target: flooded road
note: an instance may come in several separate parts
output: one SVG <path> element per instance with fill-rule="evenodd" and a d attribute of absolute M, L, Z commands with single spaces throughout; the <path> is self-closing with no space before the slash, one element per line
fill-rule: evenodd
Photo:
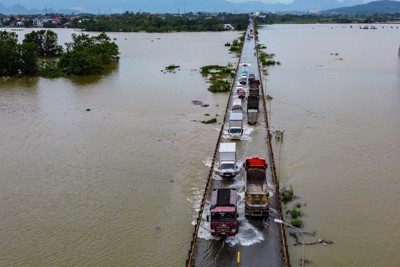
<path fill-rule="evenodd" d="M 70 79 L 45 79 L 37 78 L 0 80 L 0 218 L 0 266 L 184 266 L 196 215 L 195 209 L 203 192 L 209 170 L 207 163 L 213 155 L 220 125 L 204 125 L 197 121 L 215 117 L 221 122 L 228 98 L 227 94 L 213 95 L 207 91 L 208 85 L 197 70 L 202 66 L 212 64 L 224 65 L 237 61 L 223 45 L 237 37 L 238 33 L 175 33 L 171 34 L 119 33 L 110 34 L 120 47 L 121 57 L 118 69 L 107 75 Z M 267 52 L 275 53 L 282 66 L 270 68 L 267 78 L 267 93 L 272 95 L 272 128 L 286 130 L 280 156 L 281 185 L 292 185 L 300 203 L 308 203 L 303 209 L 304 231 L 317 232 L 315 237 L 307 236 L 307 241 L 314 242 L 317 237 L 335 242 L 328 246 L 318 245 L 306 247 L 306 258 L 316 266 L 396 266 L 400 260 L 399 210 L 400 172 L 398 161 L 400 138 L 397 132 L 400 128 L 400 62 L 398 56 L 399 30 L 388 28 L 368 31 L 336 25 L 276 25 L 259 29 L 259 42 L 268 46 Z M 225 257 L 218 257 L 221 244 L 213 243 L 212 247 L 206 247 L 205 266 L 213 264 L 212 258 L 221 258 L 221 265 L 235 263 L 236 250 L 234 246 L 226 249 Z M 250 134 L 255 137 L 250 143 L 251 153 L 264 153 L 265 135 Z M 290 247 L 292 266 L 301 258 L 301 246 Z M 253 258 L 263 252 L 265 242 L 247 247 Z M 181 65 L 179 72 L 165 74 L 160 71 L 170 64 Z M 60 43 L 68 41 L 73 30 L 59 32 Z M 207 109 L 192 104 L 192 100 L 200 100 L 210 105 Z M 274 147 L 275 159 L 279 158 L 278 147 Z"/>
<path fill-rule="evenodd" d="M 121 58 L 118 69 L 107 75 L 69 79 L 48 79 L 36 78 L 0 80 L 0 159 L 0 218 L 0 266 L 184 266 L 190 243 L 195 206 L 202 193 L 209 169 L 204 163 L 212 156 L 220 125 L 205 125 L 198 122 L 215 116 L 220 123 L 228 99 L 226 94 L 214 95 L 206 90 L 208 85 L 198 70 L 201 66 L 212 64 L 226 65 L 238 61 L 223 45 L 239 36 L 234 32 L 218 33 L 175 33 L 171 34 L 115 33 L 109 34 L 120 46 Z M 182 66 L 177 72 L 164 74 L 161 70 L 171 64 Z M 58 31 L 60 42 L 68 41 L 72 30 Z M 194 106 L 191 100 L 199 100 L 211 106 L 207 107 Z"/>
<path fill-rule="evenodd" d="M 400 145 L 400 60 L 397 53 L 400 42 L 400 30 L 398 25 L 377 25 L 378 30 L 361 30 L 358 25 L 307 25 L 271 25 L 259 29 L 259 42 L 266 45 L 268 53 L 276 53 L 275 59 L 281 62 L 281 66 L 270 68 L 267 78 L 267 93 L 272 96 L 272 128 L 286 131 L 281 149 L 280 186 L 292 185 L 296 195 L 301 198 L 295 202 L 306 203 L 302 210 L 305 214 L 303 231 L 316 233 L 316 237 L 306 236 L 306 242 L 313 242 L 319 239 L 331 240 L 335 244 L 306 246 L 306 259 L 311 261 L 313 266 L 398 266 L 400 259 L 399 213 L 400 169 L 399 161 Z M 292 264 L 297 263 L 301 256 L 301 246 L 289 246 Z M 275 156 L 278 160 L 278 147 L 274 147 Z M 289 237 L 289 244 L 295 241 Z"/>

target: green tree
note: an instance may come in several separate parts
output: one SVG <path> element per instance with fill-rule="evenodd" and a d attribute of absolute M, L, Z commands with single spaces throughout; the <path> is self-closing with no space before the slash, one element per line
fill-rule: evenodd
<path fill-rule="evenodd" d="M 18 61 L 18 68 L 21 75 L 33 75 L 37 74 L 38 70 L 37 62 L 36 45 L 32 43 L 23 43 L 17 45 L 17 51 L 19 60 Z"/>
<path fill-rule="evenodd" d="M 67 52 L 62 55 L 58 64 L 59 68 L 63 70 L 67 74 L 84 75 L 98 73 L 102 70 L 104 66 L 109 64 L 118 59 L 119 52 L 118 47 L 104 32 L 96 36 L 89 37 L 87 34 L 82 34 L 78 35 L 74 34 L 72 36 L 73 41 L 69 43 L 66 43 L 67 48 Z"/>
<path fill-rule="evenodd" d="M 0 76 L 30 75 L 36 74 L 38 70 L 37 63 L 36 45 L 32 43 L 28 43 L 18 44 L 17 39 L 19 38 L 15 33 L 3 31 L 4 32 L 0 32 Z"/>
<path fill-rule="evenodd" d="M 32 31 L 32 32 L 25 35 L 25 40 L 24 38 L 23 43 L 32 43 L 36 45 L 37 47 L 37 54 L 38 56 L 47 57 L 52 57 L 61 55 L 63 51 L 62 46 L 58 45 L 58 37 L 56 33 L 50 30 L 40 30 L 38 31 Z"/>
<path fill-rule="evenodd" d="M 19 73 L 18 66 L 19 58 L 18 60 L 17 41 L 18 35 L 13 32 L 2 31 L 0 34 L 0 76 L 13 76 Z"/>

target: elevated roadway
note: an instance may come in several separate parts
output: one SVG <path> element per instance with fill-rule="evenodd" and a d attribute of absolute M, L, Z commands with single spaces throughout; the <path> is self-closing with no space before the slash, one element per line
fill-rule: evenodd
<path fill-rule="evenodd" d="M 270 193 L 270 220 L 266 221 L 247 218 L 244 217 L 244 173 L 243 169 L 234 179 L 223 179 L 216 174 L 214 170 L 217 159 L 217 153 L 215 153 L 209 179 L 204 197 L 209 199 L 209 192 L 215 188 L 237 188 L 241 197 L 239 204 L 239 232 L 235 237 L 219 238 L 211 237 L 206 219 L 208 212 L 207 199 L 205 199 L 203 209 L 199 213 L 198 224 L 195 228 L 193 247 L 193 251 L 189 251 L 188 266 L 239 266 L 243 267 L 266 266 L 277 267 L 290 266 L 285 243 L 286 239 L 282 225 L 274 223 L 273 218 L 281 218 L 280 205 L 277 194 L 279 188 L 274 167 L 272 149 L 269 143 L 271 139 L 268 129 L 268 124 L 263 79 L 258 60 L 256 45 L 256 37 L 247 39 L 247 35 L 254 26 L 250 22 L 241 56 L 238 63 L 237 73 L 231 92 L 227 108 L 228 114 L 233 100 L 237 98 L 236 89 L 242 71 L 246 70 L 254 75 L 261 83 L 258 123 L 253 126 L 248 125 L 246 115 L 244 121 L 244 133 L 241 140 L 236 141 L 238 159 L 243 160 L 249 156 L 260 156 L 266 159 L 268 164 L 267 173 L 268 184 Z M 220 142 L 232 142 L 227 132 L 229 116 L 225 115 L 225 119 L 215 151 L 217 151 Z M 243 108 L 247 105 L 244 100 Z M 244 85 L 247 94 L 247 85 Z M 246 108 L 243 113 L 246 114 Z"/>

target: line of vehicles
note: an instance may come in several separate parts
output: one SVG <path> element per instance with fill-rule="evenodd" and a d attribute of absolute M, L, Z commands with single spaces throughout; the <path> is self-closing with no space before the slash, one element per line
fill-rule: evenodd
<path fill-rule="evenodd" d="M 228 131 L 231 142 L 220 143 L 219 148 L 219 158 L 217 174 L 224 179 L 233 178 L 244 171 L 244 177 L 245 183 L 244 187 L 245 217 L 269 219 L 269 194 L 267 180 L 267 164 L 266 159 L 256 156 L 246 158 L 243 163 L 237 159 L 236 143 L 231 141 L 241 140 L 243 132 L 244 113 L 247 112 L 247 124 L 252 125 L 257 124 L 259 110 L 260 90 L 260 81 L 256 79 L 255 75 L 247 71 L 248 62 L 242 64 L 244 67 L 239 77 L 239 84 L 236 89 L 237 98 L 232 101 L 228 124 Z M 210 221 L 211 236 L 232 236 L 237 234 L 239 230 L 238 191 L 234 188 L 216 188 L 212 190 L 210 205 L 210 215 L 207 216 L 207 221 Z M 248 33 L 248 38 L 252 38 L 252 29 Z M 248 89 L 247 96 L 246 95 L 245 85 Z"/>

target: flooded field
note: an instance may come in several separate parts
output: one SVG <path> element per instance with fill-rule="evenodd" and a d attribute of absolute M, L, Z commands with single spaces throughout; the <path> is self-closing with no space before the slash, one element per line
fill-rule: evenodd
<path fill-rule="evenodd" d="M 376 25 L 377 30 L 362 30 L 356 25 L 275 25 L 259 29 L 259 42 L 268 46 L 267 52 L 276 54 L 275 59 L 281 62 L 282 66 L 270 68 L 267 78 L 267 93 L 272 96 L 272 129 L 285 130 L 280 159 L 281 185 L 292 186 L 301 203 L 307 203 L 303 209 L 304 232 L 316 232 L 316 237 L 306 235 L 306 243 L 322 239 L 333 241 L 332 245 L 322 245 L 306 246 L 306 259 L 311 261 L 311 266 L 398 266 L 400 259 L 399 213 L 400 167 L 398 160 L 400 145 L 400 60 L 398 53 L 400 42 L 400 25 Z M 290 246 L 291 260 L 294 265 L 301 256 L 301 246 Z M 278 160 L 279 147 L 275 146 L 275 155 Z M 290 243 L 295 243 L 292 237 Z"/>
<path fill-rule="evenodd" d="M 109 34 L 120 46 L 121 58 L 118 69 L 108 75 L 55 80 L 38 78 L 0 80 L 0 147 L 0 222 L 0 266 L 184 266 L 190 243 L 196 204 L 202 194 L 209 169 L 204 163 L 213 154 L 220 125 L 203 125 L 199 121 L 214 117 L 221 122 L 227 101 L 227 94 L 214 95 L 206 90 L 208 85 L 198 70 L 201 66 L 212 64 L 226 65 L 237 62 L 237 58 L 230 54 L 224 44 L 238 37 L 238 33 L 176 33 L 170 34 L 116 33 Z M 72 30 L 57 31 L 61 43 L 69 41 Z M 165 73 L 160 70 L 171 64 L 181 65 L 177 73 Z M 203 101 L 208 107 L 193 105 L 192 100 Z"/>

